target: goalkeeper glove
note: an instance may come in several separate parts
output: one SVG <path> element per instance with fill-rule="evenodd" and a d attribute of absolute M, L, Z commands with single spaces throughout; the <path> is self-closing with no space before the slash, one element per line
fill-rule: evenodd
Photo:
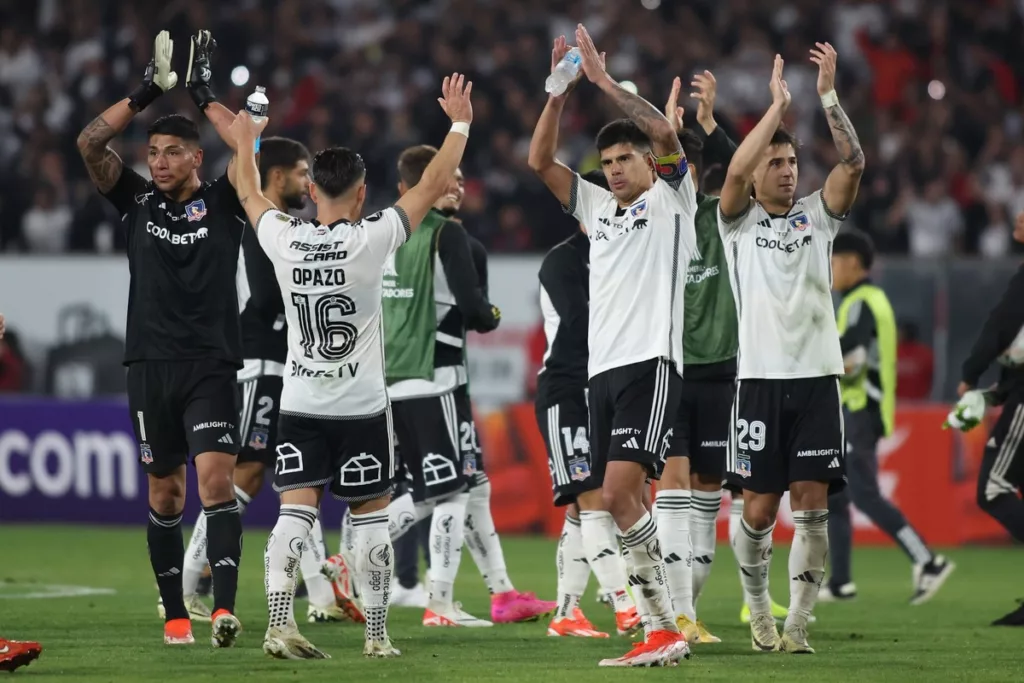
<path fill-rule="evenodd" d="M 966 432 L 977 426 L 983 418 L 986 410 L 986 400 L 983 390 L 971 390 L 966 392 L 947 417 L 943 425 L 943 429 L 954 428 Z"/>
<path fill-rule="evenodd" d="M 171 62 L 173 51 L 173 43 L 168 32 L 165 30 L 158 33 L 154 43 L 154 57 L 147 65 L 142 82 L 129 96 L 132 108 L 137 112 L 141 112 L 160 96 L 177 84 L 177 74 L 171 70 Z"/>
<path fill-rule="evenodd" d="M 213 52 L 217 46 L 209 30 L 202 30 L 191 36 L 189 64 L 186 77 L 186 87 L 192 99 L 198 108 L 202 111 L 211 103 L 217 101 L 210 86 L 212 78 L 211 61 Z"/>

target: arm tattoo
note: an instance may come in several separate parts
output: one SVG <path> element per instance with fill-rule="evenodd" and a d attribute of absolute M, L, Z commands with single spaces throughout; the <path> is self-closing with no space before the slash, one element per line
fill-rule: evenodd
<path fill-rule="evenodd" d="M 826 109 L 826 114 L 835 145 L 840 155 L 840 163 L 853 167 L 863 167 L 865 161 L 864 154 L 855 130 L 844 110 L 839 104 Z"/>
<path fill-rule="evenodd" d="M 670 123 L 659 109 L 641 97 L 626 90 L 616 83 L 609 94 L 624 113 L 656 144 L 660 142 L 667 145 L 674 141 L 674 148 L 677 152 L 679 148 L 678 138 Z"/>
<path fill-rule="evenodd" d="M 79 150 L 88 170 L 89 176 L 100 192 L 109 192 L 117 182 L 122 172 L 123 163 L 119 156 L 107 144 L 115 137 L 116 132 L 101 116 L 93 120 L 80 134 L 78 140 Z"/>

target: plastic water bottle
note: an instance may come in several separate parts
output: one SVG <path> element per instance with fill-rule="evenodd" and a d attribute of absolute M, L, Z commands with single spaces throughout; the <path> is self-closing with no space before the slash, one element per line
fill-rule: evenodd
<path fill-rule="evenodd" d="M 256 86 L 255 91 L 247 97 L 245 109 L 255 123 L 259 123 L 268 119 L 269 104 L 269 100 L 267 96 L 265 87 L 261 86 Z M 260 137 L 255 142 L 255 153 L 259 153 L 260 149 Z"/>
<path fill-rule="evenodd" d="M 581 67 L 581 56 L 578 48 L 573 47 L 556 66 L 545 82 L 545 91 L 554 96 L 559 96 L 563 94 L 576 77 Z"/>

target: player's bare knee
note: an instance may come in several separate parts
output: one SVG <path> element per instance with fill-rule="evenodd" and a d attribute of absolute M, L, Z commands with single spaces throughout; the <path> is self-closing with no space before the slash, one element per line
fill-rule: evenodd
<path fill-rule="evenodd" d="M 185 497 L 185 482 L 184 467 L 178 471 L 162 478 L 150 474 L 148 478 L 149 486 L 149 506 L 159 514 L 171 516 L 181 513 L 184 507 Z"/>
<path fill-rule="evenodd" d="M 574 505 L 577 510 L 592 511 L 604 511 L 603 494 L 603 489 L 600 488 L 579 494 Z"/>
<path fill-rule="evenodd" d="M 828 494 L 829 484 L 825 482 L 803 481 L 801 482 L 792 482 L 790 486 L 790 503 L 793 511 L 828 509 Z"/>
<path fill-rule="evenodd" d="M 669 490 L 690 490 L 690 480 L 689 457 L 676 456 L 667 458 L 661 476 L 656 482 L 655 486 L 658 491 Z"/>
<path fill-rule="evenodd" d="M 391 500 L 390 496 L 385 496 L 370 500 L 350 503 L 352 514 L 359 515 L 368 514 L 385 510 L 388 506 Z"/>
<path fill-rule="evenodd" d="M 233 478 L 234 486 L 241 490 L 251 498 L 255 498 L 262 488 L 265 479 L 266 467 L 261 462 L 248 462 L 236 465 L 233 474 Z"/>
<path fill-rule="evenodd" d="M 746 494 L 744 498 L 743 520 L 754 530 L 759 531 L 769 528 L 775 521 L 781 496 L 770 494 Z"/>
<path fill-rule="evenodd" d="M 204 506 L 209 506 L 230 501 L 235 498 L 234 485 L 234 478 L 235 456 L 224 453 L 207 452 L 197 455 L 195 459 L 200 500 Z"/>
<path fill-rule="evenodd" d="M 302 488 L 291 490 L 283 491 L 280 496 L 282 505 L 299 505 L 311 507 L 319 507 L 322 491 L 320 488 Z"/>
<path fill-rule="evenodd" d="M 575 520 L 579 520 L 579 515 L 580 509 L 576 503 L 571 503 L 566 506 L 566 515 L 570 518 Z"/>
<path fill-rule="evenodd" d="M 722 489 L 722 476 L 703 473 L 691 472 L 689 480 L 690 488 L 695 491 L 712 492 L 712 493 Z"/>

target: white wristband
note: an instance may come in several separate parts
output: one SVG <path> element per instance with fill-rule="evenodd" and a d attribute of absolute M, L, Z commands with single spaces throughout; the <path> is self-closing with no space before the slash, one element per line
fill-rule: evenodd
<path fill-rule="evenodd" d="M 839 101 L 835 90 L 834 89 L 821 96 L 821 103 L 823 108 L 827 108 L 838 105 Z"/>
<path fill-rule="evenodd" d="M 468 138 L 469 135 L 470 125 L 468 122 L 453 122 L 451 127 L 450 132 L 460 134 L 465 136 Z"/>

